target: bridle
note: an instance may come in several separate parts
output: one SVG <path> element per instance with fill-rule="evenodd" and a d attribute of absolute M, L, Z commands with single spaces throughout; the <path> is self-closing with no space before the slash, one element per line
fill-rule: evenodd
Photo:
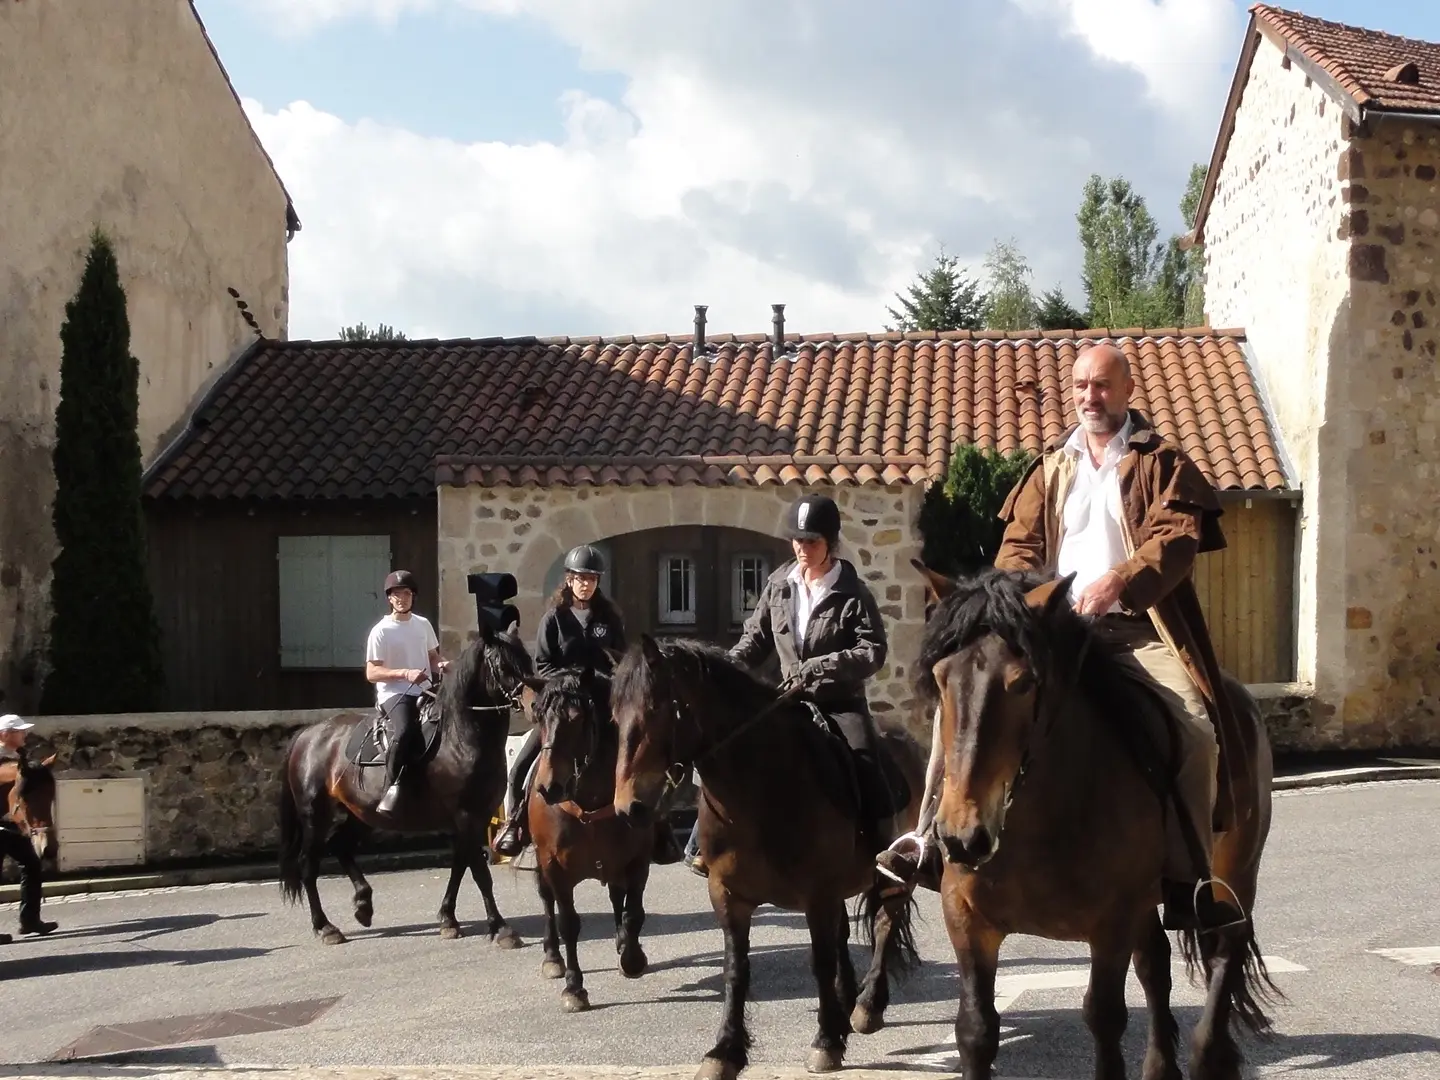
<path fill-rule="evenodd" d="M 1037 683 L 1030 722 L 1027 726 L 1027 736 L 1022 750 L 1020 763 L 1013 780 L 1006 788 L 1003 804 L 1004 813 L 1008 813 L 1015 797 L 1029 771 L 1033 761 L 1033 750 L 1037 741 L 1036 730 L 1041 727 L 1041 713 L 1047 709 L 1048 697 L 1043 683 Z M 1076 690 L 1092 638 L 1087 634 L 1077 656 L 1072 676 L 1058 690 L 1059 696 L 1057 700 L 1062 700 Z M 1057 710 L 1049 710 L 1050 721 L 1044 725 L 1040 737 L 1041 742 L 1050 735 Z"/>

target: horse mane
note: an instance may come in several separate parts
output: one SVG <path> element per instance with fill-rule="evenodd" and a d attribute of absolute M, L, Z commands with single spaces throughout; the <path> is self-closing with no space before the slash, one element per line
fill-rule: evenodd
<path fill-rule="evenodd" d="M 724 648 L 703 641 L 675 638 L 656 641 L 661 656 L 669 660 L 678 660 L 715 685 L 717 697 L 734 704 L 737 710 L 743 711 L 772 704 L 779 695 L 779 689 L 730 657 Z M 612 677 L 611 698 L 648 700 L 653 689 L 653 675 L 640 649 L 631 649 L 617 666 Z"/>
<path fill-rule="evenodd" d="M 448 668 L 438 690 L 437 699 L 444 723 L 450 718 L 466 716 L 472 703 L 471 696 L 477 683 L 495 706 L 504 703 L 510 695 L 507 686 L 516 686 L 533 673 L 533 664 L 519 637 L 501 633 L 477 636 Z"/>
<path fill-rule="evenodd" d="M 536 700 L 534 711 L 543 718 L 560 705 L 593 702 L 599 707 L 601 717 L 608 717 L 611 692 L 611 677 L 602 672 L 589 673 L 588 680 L 585 668 L 569 667 L 557 671 L 547 679 Z"/>
<path fill-rule="evenodd" d="M 1116 648 L 1093 634 L 1090 618 L 1078 614 L 1067 602 L 1053 605 L 1047 615 L 1026 602 L 1027 592 L 1053 579 L 1042 573 L 984 568 L 975 574 L 957 579 L 954 590 L 937 605 L 925 630 L 915 674 L 915 689 L 929 711 L 939 698 L 932 668 L 943 658 L 960 650 L 985 633 L 997 633 L 1011 648 L 1027 660 L 1043 688 L 1058 679 L 1068 681 L 1093 702 L 1114 703 L 1100 712 L 1112 716 L 1131 707 L 1150 708 L 1150 703 L 1136 699 L 1144 690 L 1119 664 Z"/>

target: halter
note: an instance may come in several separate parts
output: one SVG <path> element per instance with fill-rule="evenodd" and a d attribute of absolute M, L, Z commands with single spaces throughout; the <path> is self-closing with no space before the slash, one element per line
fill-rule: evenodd
<path fill-rule="evenodd" d="M 1016 794 L 1027 775 L 1033 760 L 1032 748 L 1036 740 L 1035 732 L 1040 725 L 1041 713 L 1048 699 L 1042 688 L 1037 688 L 1026 740 L 1021 755 L 1021 760 L 1012 784 L 1006 786 L 1003 808 L 1007 815 Z M 1076 659 L 1073 676 L 1061 689 L 1062 698 L 1073 692 L 1078 685 L 1081 672 L 1094 634 L 1087 634 Z M 1042 738 L 1048 737 L 1054 721 L 1052 712 L 1051 723 L 1045 726 Z"/>

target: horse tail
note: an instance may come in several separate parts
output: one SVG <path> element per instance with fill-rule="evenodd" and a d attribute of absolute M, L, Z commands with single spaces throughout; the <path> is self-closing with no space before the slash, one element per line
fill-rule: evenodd
<path fill-rule="evenodd" d="M 1225 965 L 1223 992 L 1228 996 L 1233 1010 L 1247 1029 L 1254 1035 L 1266 1035 L 1272 1032 L 1272 1023 L 1264 1008 L 1285 1000 L 1285 995 L 1273 981 L 1261 952 L 1252 922 L 1247 922 L 1243 940 L 1231 938 L 1229 944 L 1239 947 L 1239 954 Z M 1180 933 L 1180 945 L 1188 976 L 1193 980 L 1205 969 L 1204 953 L 1197 930 L 1188 930 Z"/>
<path fill-rule="evenodd" d="M 898 977 L 905 977 L 920 965 L 920 954 L 915 940 L 913 917 L 917 907 L 913 892 L 891 882 L 876 881 L 862 896 L 857 914 L 866 946 L 873 951 L 876 944 L 876 929 L 881 916 L 889 916 L 889 930 L 885 942 L 887 970 Z M 896 902 L 903 893 L 903 902 Z"/>
<path fill-rule="evenodd" d="M 279 804 L 279 820 L 280 832 L 278 858 L 281 895 L 284 902 L 292 904 L 299 901 L 303 887 L 302 876 L 302 861 L 305 833 L 297 801 L 293 789 L 287 760 L 286 770 L 282 776 Z"/>

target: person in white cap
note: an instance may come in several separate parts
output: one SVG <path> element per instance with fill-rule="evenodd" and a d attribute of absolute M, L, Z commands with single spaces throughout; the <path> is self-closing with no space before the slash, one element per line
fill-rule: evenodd
<path fill-rule="evenodd" d="M 0 862 L 6 855 L 12 858 L 21 866 L 21 898 L 19 920 L 21 934 L 47 935 L 57 928 L 57 923 L 43 921 L 40 917 L 41 887 L 41 866 L 39 857 L 29 839 L 7 818 L 0 816 Z M 19 759 L 28 732 L 35 726 L 15 714 L 0 715 L 0 759 Z M 9 934 L 0 934 L 0 945 L 9 944 L 12 940 Z"/>

